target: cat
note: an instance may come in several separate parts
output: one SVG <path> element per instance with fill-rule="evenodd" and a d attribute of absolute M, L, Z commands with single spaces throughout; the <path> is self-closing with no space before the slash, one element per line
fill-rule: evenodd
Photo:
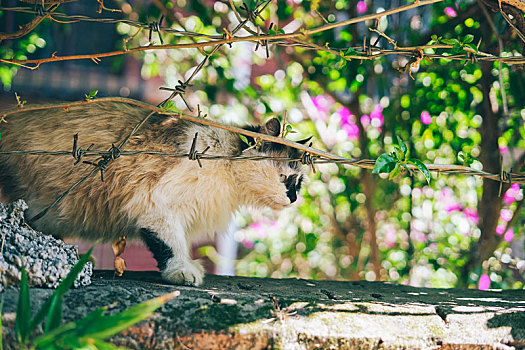
<path fill-rule="evenodd" d="M 297 161 L 283 162 L 271 160 L 201 160 L 202 168 L 195 160 L 141 154 L 134 156 L 122 156 L 110 164 L 103 173 L 104 182 L 99 177 L 93 176 L 69 193 L 60 203 L 31 225 L 36 229 L 59 237 L 79 237 L 86 240 L 112 241 L 122 235 L 142 239 L 153 254 L 164 279 L 175 284 L 201 285 L 205 273 L 199 261 L 191 259 L 189 249 L 191 242 L 200 240 L 203 236 L 225 231 L 234 213 L 241 207 L 268 207 L 279 210 L 288 206 L 296 200 L 304 178 L 300 165 Z M 78 133 L 81 147 L 93 144 L 92 149 L 107 150 L 110 144 L 120 142 L 149 111 L 129 104 L 104 102 L 74 107 L 22 112 L 12 115 L 1 126 L 0 150 L 70 150 L 72 145 L 73 135 Z M 279 144 L 264 141 L 256 147 L 251 147 L 235 133 L 164 115 L 154 115 L 129 139 L 123 151 L 145 150 L 172 153 L 187 153 L 197 132 L 196 150 L 201 151 L 208 147 L 207 155 L 248 156 L 268 155 L 296 159 L 300 156 L 296 149 Z M 74 165 L 75 160 L 70 156 L 32 155 L 0 155 L 0 185 L 9 199 L 24 198 L 29 205 L 28 214 L 30 218 L 45 208 L 73 184 L 93 168 L 82 163 Z M 245 129 L 275 136 L 281 133 L 281 123 L 274 117 L 262 126 L 246 126 Z M 250 144 L 254 139 L 247 138 Z"/>

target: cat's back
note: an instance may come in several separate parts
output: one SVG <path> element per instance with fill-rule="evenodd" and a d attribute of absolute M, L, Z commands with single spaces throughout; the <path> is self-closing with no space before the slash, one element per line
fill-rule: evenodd
<path fill-rule="evenodd" d="M 125 138 L 137 123 L 149 114 L 148 110 L 120 103 L 102 103 L 94 102 L 67 108 L 54 108 L 24 111 L 10 115 L 0 127 L 2 134 L 0 141 L 0 151 L 71 151 L 73 147 L 73 136 L 78 133 L 78 144 L 82 149 L 107 150 L 113 143 L 117 144 Z M 59 235 L 68 235 L 72 227 L 82 227 L 85 232 L 119 230 L 118 220 L 112 220 L 117 223 L 112 225 L 110 217 L 118 213 L 119 203 L 126 199 L 127 192 L 118 190 L 120 185 L 127 183 L 151 182 L 156 176 L 155 171 L 145 175 L 139 174 L 135 175 L 126 169 L 132 169 L 137 158 L 127 157 L 109 169 L 105 175 L 105 181 L 101 183 L 100 176 L 93 176 L 73 191 L 56 207 L 35 224 L 36 228 Z M 51 203 L 72 185 L 92 170 L 92 166 L 81 163 L 76 164 L 72 155 L 26 155 L 0 154 L 0 186 L 8 201 L 23 197 L 29 204 L 29 216 L 34 215 Z M 128 146 L 140 144 L 146 137 L 141 136 L 131 139 Z M 70 232 L 74 235 L 81 235 L 83 232 Z M 82 160 L 96 161 L 94 157 Z"/>
<path fill-rule="evenodd" d="M 89 144 L 93 143 L 97 146 L 107 147 L 107 142 L 115 142 L 115 138 L 123 137 L 124 132 L 129 130 L 130 126 L 134 125 L 147 114 L 147 110 L 120 103 L 93 103 L 65 108 L 49 108 L 25 111 L 21 109 L 19 113 L 12 114 L 6 118 L 6 123 L 1 125 L 2 137 L 0 141 L 0 149 L 5 150 L 11 149 L 28 150 L 58 150 L 71 149 L 74 135 L 78 133 L 81 141 Z"/>

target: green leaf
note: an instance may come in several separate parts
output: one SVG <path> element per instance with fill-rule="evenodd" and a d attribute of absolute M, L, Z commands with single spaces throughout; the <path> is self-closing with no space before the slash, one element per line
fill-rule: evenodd
<path fill-rule="evenodd" d="M 407 162 L 418 168 L 418 169 L 425 177 L 427 181 L 427 183 L 431 183 L 430 182 L 431 175 L 428 169 L 424 163 L 417 159 L 411 159 Z"/>
<path fill-rule="evenodd" d="M 50 298 L 46 300 L 42 307 L 40 308 L 31 322 L 30 329 L 33 330 L 42 322 L 44 318 L 49 312 L 53 298 L 58 297 L 62 297 L 72 286 L 74 282 L 88 261 L 91 255 L 93 248 L 92 246 L 79 260 L 72 268 L 68 274 L 61 282 Z"/>
<path fill-rule="evenodd" d="M 399 146 L 401 151 L 405 157 L 406 159 L 407 153 L 407 149 L 408 149 L 404 141 L 398 136 L 397 137 Z"/>
<path fill-rule="evenodd" d="M 437 35 L 433 34 L 431 37 L 432 40 L 437 42 L 438 40 L 438 39 Z"/>
<path fill-rule="evenodd" d="M 74 333 L 75 326 L 77 326 L 75 322 L 70 322 L 60 326 L 49 332 L 43 334 L 37 337 L 33 340 L 32 344 L 35 348 L 39 349 L 48 347 L 50 345 L 56 344 L 59 340 L 64 338 L 64 335 L 67 335 L 67 333 Z"/>
<path fill-rule="evenodd" d="M 394 168 L 390 173 L 389 178 L 391 180 L 397 177 L 401 172 L 402 168 L 400 164 L 398 163 L 397 163 Z"/>
<path fill-rule="evenodd" d="M 50 298 L 52 299 L 49 311 L 47 317 L 45 327 L 45 332 L 48 332 L 60 326 L 62 318 L 62 310 L 63 298 L 60 296 L 56 296 L 54 295 Z"/>
<path fill-rule="evenodd" d="M 243 2 L 245 2 L 249 10 L 252 11 L 255 9 L 257 1 L 255 0 L 246 0 Z"/>
<path fill-rule="evenodd" d="M 79 329 L 86 328 L 89 324 L 99 322 L 99 320 L 103 318 L 103 315 L 106 310 L 105 308 L 100 308 L 85 316 L 85 317 L 79 320 L 66 323 L 49 332 L 47 332 L 38 337 L 33 341 L 33 345 L 37 348 L 44 348 L 61 340 L 69 344 L 77 340 L 77 334 Z"/>
<path fill-rule="evenodd" d="M 284 137 L 285 137 L 289 134 L 296 133 L 295 129 L 294 131 L 291 125 L 289 124 L 287 124 L 285 130 Z"/>
<path fill-rule="evenodd" d="M 454 39 L 441 39 L 442 43 L 449 45 L 453 45 L 460 44 L 459 41 L 460 40 Z"/>
<path fill-rule="evenodd" d="M 239 134 L 239 136 L 244 143 L 251 147 L 252 146 L 251 143 L 250 143 L 245 135 Z"/>
<path fill-rule="evenodd" d="M 179 295 L 179 291 L 177 291 L 143 302 L 114 315 L 104 317 L 96 322 L 90 322 L 87 327 L 78 332 L 78 337 L 83 338 L 104 339 L 114 335 L 124 330 L 147 317 L 153 312 L 167 301 Z"/>
<path fill-rule="evenodd" d="M 110 343 L 102 341 L 103 340 L 94 340 L 93 343 L 96 346 L 97 350 L 116 350 L 125 349 L 127 348 L 118 347 Z"/>
<path fill-rule="evenodd" d="M 474 40 L 474 36 L 471 34 L 467 34 L 463 39 L 463 41 L 461 42 L 465 43 L 463 44 L 470 43 Z"/>
<path fill-rule="evenodd" d="M 474 50 L 476 53 L 476 55 L 479 51 L 478 52 L 478 47 L 476 45 L 470 44 L 465 44 L 465 46 L 470 48 Z"/>
<path fill-rule="evenodd" d="M 33 329 L 30 326 L 31 313 L 30 308 L 30 301 L 29 288 L 28 284 L 27 275 L 24 263 L 22 259 L 21 279 L 20 283 L 16 317 L 15 322 L 15 332 L 16 338 L 19 344 L 22 344 L 26 342 L 30 334 Z"/>
<path fill-rule="evenodd" d="M 394 145 L 394 152 L 392 152 L 393 156 L 395 157 L 397 161 L 401 162 L 404 161 L 405 157 L 405 155 L 401 148 L 397 145 Z"/>
<path fill-rule="evenodd" d="M 460 45 L 459 41 L 458 43 L 455 43 L 452 49 L 452 53 L 455 54 L 461 53 L 463 52 L 463 48 L 461 43 Z"/>
<path fill-rule="evenodd" d="M 460 152 L 459 152 L 457 157 L 460 162 L 462 162 L 462 165 L 465 166 L 469 166 L 474 162 L 475 158 L 470 155 L 470 153 L 465 153 L 462 151 Z"/>
<path fill-rule="evenodd" d="M 355 49 L 351 48 L 348 48 L 345 53 L 345 55 L 355 55 L 357 53 Z"/>
<path fill-rule="evenodd" d="M 340 59 L 336 66 L 337 69 L 341 69 L 345 67 L 347 63 L 347 60 L 345 59 Z"/>
<path fill-rule="evenodd" d="M 176 105 L 174 101 L 170 100 L 167 100 L 165 104 L 161 106 L 161 110 L 164 112 L 176 110 Z"/>
<path fill-rule="evenodd" d="M 98 90 L 91 90 L 89 94 L 85 95 L 86 99 L 86 100 L 91 99 L 92 99 L 98 94 Z"/>
<path fill-rule="evenodd" d="M 375 162 L 374 168 L 372 172 L 373 173 L 390 173 L 394 168 L 396 164 L 396 160 L 390 155 L 386 153 L 383 153 L 383 154 L 379 156 Z"/>
<path fill-rule="evenodd" d="M 520 169 L 519 171 L 521 172 L 525 172 L 525 165 L 523 165 Z"/>

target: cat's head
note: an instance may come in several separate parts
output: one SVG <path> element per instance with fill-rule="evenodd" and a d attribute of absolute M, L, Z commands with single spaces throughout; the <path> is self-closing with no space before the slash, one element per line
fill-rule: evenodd
<path fill-rule="evenodd" d="M 305 180 L 305 175 L 302 169 L 301 164 L 297 161 L 288 162 L 273 160 L 264 160 L 260 161 L 251 161 L 243 162 L 241 180 L 241 190 L 245 197 L 245 204 L 252 205 L 258 207 L 269 207 L 275 209 L 281 209 L 291 204 L 297 200 L 298 193 Z M 251 147 L 242 140 L 241 145 L 242 155 L 246 155 L 278 157 L 296 159 L 300 158 L 301 152 L 294 148 L 280 144 L 266 141 L 262 141 L 257 147 Z M 249 126 L 244 129 L 278 137 L 281 132 L 281 124 L 277 118 L 273 118 L 262 126 Z M 255 144 L 255 139 L 247 137 L 248 144 Z M 304 144 L 310 139 L 307 139 L 299 142 Z"/>

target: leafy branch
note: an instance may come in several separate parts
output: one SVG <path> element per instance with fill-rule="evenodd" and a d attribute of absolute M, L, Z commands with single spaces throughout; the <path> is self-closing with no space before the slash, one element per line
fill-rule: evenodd
<path fill-rule="evenodd" d="M 410 158 L 410 151 L 405 142 L 398 137 L 398 145 L 394 145 L 394 151 L 389 154 L 385 153 L 381 154 L 377 159 L 372 173 L 389 173 L 389 179 L 393 179 L 400 175 L 403 168 L 411 175 L 415 175 L 413 170 L 408 165 L 410 164 L 419 170 L 425 177 L 428 183 L 430 183 L 430 172 L 426 165 L 418 159 Z"/>
<path fill-rule="evenodd" d="M 468 34 L 462 39 L 457 39 L 453 38 L 451 39 L 444 39 L 436 35 L 432 35 L 429 45 L 439 44 L 442 43 L 448 45 L 452 45 L 452 53 L 454 54 L 463 53 L 467 47 L 474 51 L 477 55 L 481 41 L 476 45 L 472 44 L 474 37 L 472 34 Z"/>

